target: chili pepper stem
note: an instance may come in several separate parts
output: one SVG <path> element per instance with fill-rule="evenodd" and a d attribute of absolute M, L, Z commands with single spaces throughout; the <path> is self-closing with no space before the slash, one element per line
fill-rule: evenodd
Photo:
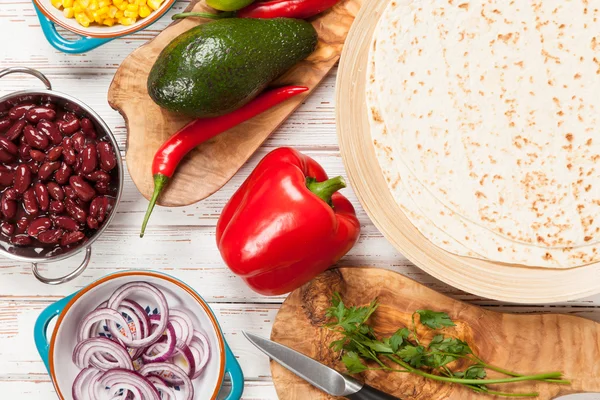
<path fill-rule="evenodd" d="M 201 18 L 218 20 L 219 19 L 230 18 L 235 17 L 235 12 L 225 12 L 214 14 L 210 13 L 196 12 L 185 12 L 183 13 L 176 14 L 172 16 L 172 20 L 183 19 L 189 17 L 194 17 Z"/>
<path fill-rule="evenodd" d="M 334 193 L 346 187 L 346 184 L 344 178 L 340 176 L 326 180 L 322 182 L 317 182 L 315 178 L 309 177 L 306 178 L 306 185 L 308 189 L 324 201 L 330 205 L 332 204 L 331 198 Z"/>
<path fill-rule="evenodd" d="M 140 238 L 144 237 L 145 232 L 150 216 L 162 191 L 169 180 L 168 176 L 161 174 L 154 174 L 154 191 L 146 212 L 140 234 Z"/>

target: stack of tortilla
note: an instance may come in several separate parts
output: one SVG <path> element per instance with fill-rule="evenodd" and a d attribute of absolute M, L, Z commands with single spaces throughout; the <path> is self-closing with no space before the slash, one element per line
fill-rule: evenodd
<path fill-rule="evenodd" d="M 367 100 L 372 138 L 379 163 L 395 199 L 410 220 L 426 238 L 441 248 L 455 254 L 506 263 L 549 268 L 570 268 L 600 261 L 600 68 L 600 0 L 473 1 L 459 0 L 392 0 L 378 23 L 373 39 L 367 75 Z"/>

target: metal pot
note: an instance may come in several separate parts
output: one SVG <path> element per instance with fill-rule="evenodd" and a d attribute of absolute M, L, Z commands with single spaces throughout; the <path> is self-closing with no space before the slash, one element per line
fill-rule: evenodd
<path fill-rule="evenodd" d="M 88 118 L 93 122 L 99 139 L 108 139 L 114 148 L 117 159 L 116 176 L 115 182 L 117 189 L 114 208 L 100 229 L 80 245 L 67 249 L 47 249 L 32 247 L 16 247 L 4 240 L 0 240 L 0 254 L 14 260 L 31 263 L 34 276 L 43 283 L 53 285 L 61 284 L 72 280 L 81 274 L 89 264 L 92 252 L 92 245 L 105 230 L 113 219 L 122 194 L 123 176 L 123 166 L 117 143 L 110 129 L 102 119 L 89 106 L 77 99 L 63 93 L 53 91 L 49 80 L 39 71 L 24 67 L 14 67 L 0 71 L 0 78 L 13 73 L 24 73 L 32 75 L 41 80 L 46 85 L 46 90 L 27 90 L 15 92 L 0 98 L 0 110 L 2 110 L 8 101 L 29 96 L 42 96 L 61 106 L 67 106 L 77 114 Z M 38 263 L 49 263 L 62 261 L 75 255 L 85 250 L 85 256 L 83 261 L 75 270 L 64 276 L 57 278 L 47 278 L 41 275 L 38 269 Z"/>

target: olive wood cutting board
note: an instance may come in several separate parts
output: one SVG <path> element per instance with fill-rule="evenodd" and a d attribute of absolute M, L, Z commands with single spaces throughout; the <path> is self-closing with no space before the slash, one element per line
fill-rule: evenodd
<path fill-rule="evenodd" d="M 128 135 L 126 157 L 128 169 L 133 181 L 141 193 L 149 200 L 153 191 L 151 167 L 154 154 L 163 142 L 192 119 L 162 109 L 153 102 L 147 92 L 147 80 L 150 70 L 161 51 L 178 35 L 208 20 L 195 18 L 188 18 L 173 23 L 155 38 L 135 51 L 125 59 L 117 71 L 108 92 L 108 101 L 111 107 L 119 111 L 126 121 Z M 166 206 L 182 206 L 192 204 L 209 196 L 221 188 L 241 167 L 259 147 L 302 102 L 310 92 L 298 96 L 227 132 L 199 146 L 184 159 L 177 172 L 157 203 Z M 315 18 L 312 22 L 319 35 L 319 43 L 316 51 L 272 84 L 276 86 L 292 84 L 308 86 L 312 91 L 338 61 L 349 29 L 363 0 L 344 0 L 332 9 Z M 210 12 L 210 8 L 202 1 L 193 0 L 186 11 Z"/>
<path fill-rule="evenodd" d="M 320 327 L 325 320 L 325 311 L 330 305 L 333 292 L 339 292 L 347 305 L 366 305 L 376 297 L 381 305 L 370 320 L 378 335 L 391 336 L 399 327 L 410 326 L 411 313 L 420 309 L 429 309 L 448 313 L 457 326 L 443 331 L 446 336 L 457 337 L 468 342 L 476 354 L 488 363 L 521 373 L 538 373 L 560 371 L 573 382 L 571 386 L 526 382 L 501 385 L 503 392 L 540 392 L 538 399 L 549 400 L 561 395 L 584 392 L 600 392 L 600 324 L 579 317 L 552 314 L 530 315 L 504 314 L 487 310 L 449 298 L 395 272 L 372 268 L 341 268 L 328 271 L 294 292 L 286 299 L 276 318 L 271 336 L 272 340 L 282 343 L 343 372 L 344 367 L 338 355 L 328 346 L 337 334 Z M 496 397 L 478 394 L 457 385 L 444 384 L 407 374 L 369 371 L 358 377 L 371 385 L 403 399 L 436 400 L 496 399 Z M 335 398 L 320 391 L 272 361 L 271 370 L 279 400 L 322 400 Z M 430 338 L 435 334 L 426 328 L 419 328 L 419 336 Z M 492 372 L 488 376 L 498 376 Z"/>

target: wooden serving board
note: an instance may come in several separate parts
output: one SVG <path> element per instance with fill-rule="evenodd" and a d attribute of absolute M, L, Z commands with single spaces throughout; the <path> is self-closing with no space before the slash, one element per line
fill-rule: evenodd
<path fill-rule="evenodd" d="M 337 334 L 320 327 L 325 321 L 325 310 L 329 307 L 332 294 L 339 291 L 347 305 L 366 305 L 376 297 L 381 304 L 370 320 L 379 335 L 389 336 L 402 326 L 409 326 L 412 313 L 419 309 L 429 309 L 448 313 L 457 326 L 443 331 L 445 335 L 457 337 L 468 342 L 476 354 L 488 363 L 521 373 L 536 373 L 560 371 L 573 383 L 569 386 L 538 382 L 526 382 L 497 386 L 506 392 L 540 392 L 539 400 L 549 400 L 561 395 L 584 392 L 600 392 L 600 324 L 578 317 L 551 314 L 535 315 L 518 315 L 493 312 L 449 298 L 395 272 L 372 268 L 341 268 L 325 272 L 310 283 L 295 291 L 286 299 L 276 318 L 271 336 L 273 340 L 295 349 L 340 371 L 345 371 L 338 354 L 329 349 L 329 344 Z M 377 371 L 369 371 L 358 377 L 371 385 L 405 400 L 455 400 L 494 399 L 497 397 L 478 394 L 457 385 L 443 384 L 412 375 Z M 273 361 L 271 367 L 273 379 L 280 400 L 323 400 L 334 398 L 313 387 Z M 418 333 L 431 339 L 433 332 L 425 328 Z M 490 377 L 499 375 L 489 372 Z"/>
<path fill-rule="evenodd" d="M 129 172 L 138 189 L 146 198 L 150 198 L 154 188 L 151 171 L 151 165 L 155 152 L 164 141 L 191 120 L 162 109 L 153 102 L 147 92 L 147 77 L 158 55 L 174 38 L 199 24 L 209 22 L 205 19 L 189 18 L 173 23 L 155 38 L 135 51 L 125 59 L 117 71 L 108 92 L 108 101 L 111 107 L 119 111 L 126 121 L 128 135 L 126 157 Z M 309 93 L 296 97 L 277 107 L 197 147 L 180 165 L 176 174 L 157 203 L 166 206 L 182 206 L 192 204 L 209 196 L 221 188 L 241 167 L 259 147 L 302 102 Z M 363 0 L 344 0 L 331 10 L 314 19 L 313 23 L 319 35 L 318 49 L 308 58 L 297 65 L 273 84 L 278 86 L 290 84 L 307 86 L 314 89 L 339 59 L 348 32 Z M 203 1 L 193 0 L 186 11 L 213 12 Z"/>

